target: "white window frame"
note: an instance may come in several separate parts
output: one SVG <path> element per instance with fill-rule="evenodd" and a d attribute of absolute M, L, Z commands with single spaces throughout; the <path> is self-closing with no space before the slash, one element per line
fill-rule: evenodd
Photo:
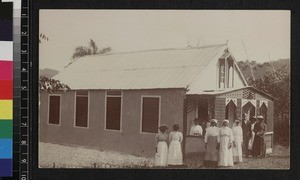
<path fill-rule="evenodd" d="M 106 91 L 105 94 L 105 101 L 104 116 L 104 130 L 107 131 L 119 132 L 123 132 L 122 125 L 122 118 L 123 112 L 122 114 L 123 108 L 123 91 L 119 91 L 121 92 L 121 95 L 108 95 L 108 92 L 110 91 Z M 106 128 L 106 124 L 107 118 L 106 120 L 107 114 L 106 114 L 107 112 L 107 97 L 120 97 L 121 99 L 120 117 L 120 130 L 108 129 Z"/>
<path fill-rule="evenodd" d="M 60 94 L 49 94 L 48 97 L 48 111 L 47 124 L 49 125 L 60 126 L 61 124 L 61 111 L 62 99 L 62 95 Z M 60 101 L 59 116 L 59 124 L 54 124 L 49 122 L 50 118 L 49 120 L 50 114 L 50 97 L 52 96 L 58 96 L 60 97 Z"/>
<path fill-rule="evenodd" d="M 74 123 L 73 127 L 76 128 L 89 129 L 89 122 L 90 106 L 90 91 L 88 91 L 88 95 L 78 95 L 78 96 L 85 97 L 87 96 L 88 98 L 88 105 L 87 120 L 87 127 L 77 126 L 76 125 L 76 111 L 77 97 L 77 91 L 75 91 L 74 106 Z"/>
<path fill-rule="evenodd" d="M 161 96 L 157 95 L 141 95 L 141 99 L 140 112 L 140 133 L 143 134 L 155 134 L 157 133 L 143 132 L 142 129 L 143 118 L 142 120 L 143 112 L 143 99 L 144 97 L 155 98 L 159 98 L 159 112 L 158 123 L 158 127 L 156 128 L 159 128 L 161 124 Z"/>

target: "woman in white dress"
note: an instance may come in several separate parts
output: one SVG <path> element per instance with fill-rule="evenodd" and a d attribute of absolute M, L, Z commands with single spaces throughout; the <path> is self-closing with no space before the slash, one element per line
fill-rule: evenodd
<path fill-rule="evenodd" d="M 159 167 L 167 166 L 168 148 L 167 142 L 168 140 L 168 134 L 166 132 L 167 128 L 168 129 L 167 125 L 164 124 L 159 127 L 159 131 L 157 135 L 156 136 L 156 142 L 157 146 L 156 147 L 156 151 L 154 163 L 155 166 L 161 166 Z"/>
<path fill-rule="evenodd" d="M 218 165 L 221 166 L 225 167 L 226 166 L 231 166 L 235 165 L 233 163 L 232 146 L 233 138 L 232 130 L 228 127 L 229 123 L 229 121 L 228 120 L 224 120 L 222 126 L 221 128 L 220 126 L 220 144 L 219 157 L 219 161 Z"/>
<path fill-rule="evenodd" d="M 170 142 L 168 154 L 168 164 L 171 165 L 182 165 L 183 163 L 183 159 L 181 143 L 182 143 L 183 137 L 182 133 L 177 130 L 179 130 L 179 126 L 178 124 L 174 124 L 173 126 L 173 130 L 169 135 L 169 142 Z"/>
<path fill-rule="evenodd" d="M 200 124 L 200 120 L 197 118 L 195 118 L 193 122 L 194 123 L 191 127 L 190 131 L 190 135 L 195 136 L 201 136 L 203 132 L 203 130 L 201 126 L 198 124 Z"/>
<path fill-rule="evenodd" d="M 237 119 L 233 125 L 232 129 L 233 137 L 233 155 L 234 163 L 239 163 L 243 161 L 242 156 L 242 152 L 243 136 L 243 131 L 241 126 L 240 125 L 240 120 Z"/>

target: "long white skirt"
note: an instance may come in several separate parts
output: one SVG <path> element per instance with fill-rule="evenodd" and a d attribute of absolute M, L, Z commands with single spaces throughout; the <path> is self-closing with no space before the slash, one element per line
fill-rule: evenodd
<path fill-rule="evenodd" d="M 242 143 L 241 138 L 237 137 L 239 138 L 236 138 L 235 145 L 232 150 L 233 150 L 233 154 L 234 162 L 240 162 L 244 161 L 242 159 Z"/>
<path fill-rule="evenodd" d="M 172 140 L 169 146 L 168 159 L 168 164 L 171 165 L 182 165 L 183 163 L 183 157 L 182 153 L 181 144 L 178 140 Z"/>
<path fill-rule="evenodd" d="M 164 141 L 160 141 L 159 143 L 158 141 L 157 149 L 157 153 L 155 155 L 154 165 L 157 166 L 167 166 L 168 149 L 167 143 Z"/>
<path fill-rule="evenodd" d="M 229 137 L 225 136 L 226 137 L 221 137 L 220 142 L 219 158 L 219 162 L 218 165 L 221 166 L 232 166 L 234 165 L 233 160 L 232 148 L 228 149 L 229 143 Z"/>

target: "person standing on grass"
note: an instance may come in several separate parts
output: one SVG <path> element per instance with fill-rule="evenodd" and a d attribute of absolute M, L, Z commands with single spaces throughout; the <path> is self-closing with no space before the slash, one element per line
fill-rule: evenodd
<path fill-rule="evenodd" d="M 232 129 L 233 137 L 233 155 L 234 163 L 241 163 L 243 161 L 242 158 L 242 152 L 243 136 L 243 131 L 240 125 L 240 121 L 238 118 L 233 125 Z"/>
<path fill-rule="evenodd" d="M 179 132 L 179 126 L 178 124 L 174 124 L 173 126 L 173 130 L 169 135 L 169 142 L 170 142 L 168 154 L 168 161 L 167 159 L 168 165 L 182 165 L 183 163 L 183 157 L 181 144 L 183 139 L 183 136 L 181 132 Z"/>
<path fill-rule="evenodd" d="M 220 145 L 219 144 L 220 139 L 219 132 L 220 131 L 218 127 L 217 126 L 217 121 L 216 119 L 212 119 L 210 122 L 210 127 L 207 128 L 204 140 L 205 142 L 205 155 L 203 165 L 204 167 L 215 168 L 216 168 L 218 164 L 219 152 Z"/>
<path fill-rule="evenodd" d="M 219 161 L 218 166 L 226 167 L 227 166 L 232 166 L 234 165 L 233 161 L 232 148 L 233 137 L 232 130 L 227 126 L 229 126 L 229 122 L 228 120 L 224 120 L 222 124 L 222 127 L 220 127 L 220 132 L 219 130 L 220 136 L 220 144 L 219 157 Z"/>
<path fill-rule="evenodd" d="M 154 163 L 155 166 L 160 166 L 162 167 L 167 166 L 168 148 L 167 142 L 168 140 L 168 134 L 166 132 L 167 128 L 168 129 L 167 125 L 164 124 L 159 127 L 159 131 L 157 135 L 156 136 L 156 142 L 157 146 L 156 147 L 156 151 Z"/>
<path fill-rule="evenodd" d="M 261 116 L 257 116 L 258 122 L 255 124 L 254 129 L 255 136 L 254 138 L 253 147 L 252 152 L 253 150 L 253 156 L 256 157 L 265 157 L 266 151 L 266 145 L 264 140 L 264 136 L 267 131 L 267 126 L 264 122 L 264 120 L 263 116 L 259 115 Z"/>

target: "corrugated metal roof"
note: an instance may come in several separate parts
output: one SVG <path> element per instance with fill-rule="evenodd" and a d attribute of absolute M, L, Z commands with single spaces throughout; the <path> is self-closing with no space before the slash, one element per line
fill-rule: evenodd
<path fill-rule="evenodd" d="M 154 50 L 133 52 L 121 53 L 113 53 L 105 55 L 101 55 L 87 56 L 79 59 L 64 70 L 52 78 L 59 80 L 63 83 L 67 84 L 71 89 L 142 89 L 169 88 L 186 88 L 191 84 L 213 59 L 219 58 L 227 47 L 225 43 L 224 44 L 216 45 L 194 48 L 184 49 L 172 49 Z"/>

